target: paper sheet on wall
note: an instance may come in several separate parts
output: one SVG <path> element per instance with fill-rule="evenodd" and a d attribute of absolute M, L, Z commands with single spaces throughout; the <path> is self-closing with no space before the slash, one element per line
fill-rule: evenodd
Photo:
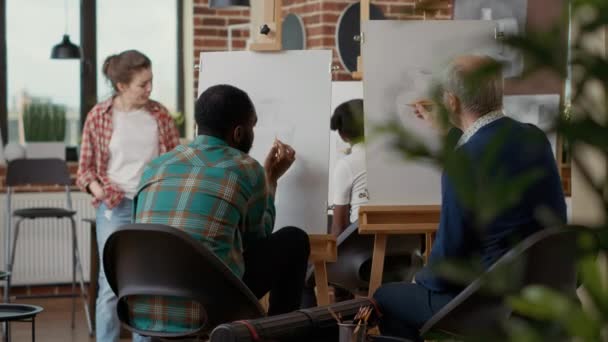
<path fill-rule="evenodd" d="M 276 197 L 277 216 L 274 230 L 287 226 L 297 226 L 311 233 L 326 233 L 327 221 L 327 209 L 329 145 L 329 130 L 331 95 L 331 50 L 306 50 L 274 53 L 236 52 L 215 52 L 201 53 L 201 65 L 199 77 L 199 94 L 211 86 L 218 84 L 231 84 L 247 92 L 255 105 L 259 121 L 254 129 L 255 137 L 250 155 L 263 164 L 269 149 L 275 138 L 291 145 L 296 151 L 296 160 L 288 172 L 280 179 Z"/>
<path fill-rule="evenodd" d="M 454 20 L 495 20 L 499 31 L 506 35 L 524 35 L 525 31 L 527 18 L 528 0 L 455 0 L 453 5 L 454 7 Z M 524 63 L 523 54 L 515 49 L 510 47 L 506 44 L 502 44 L 495 55 L 493 56 L 504 63 L 504 74 L 506 78 L 521 76 L 524 68 Z"/>
<path fill-rule="evenodd" d="M 504 96 L 504 110 L 506 115 L 514 118 L 519 121 L 533 124 L 545 131 L 553 149 L 554 156 L 557 156 L 557 135 L 552 126 L 559 115 L 560 96 L 556 94 L 552 95 L 528 95 Z"/>

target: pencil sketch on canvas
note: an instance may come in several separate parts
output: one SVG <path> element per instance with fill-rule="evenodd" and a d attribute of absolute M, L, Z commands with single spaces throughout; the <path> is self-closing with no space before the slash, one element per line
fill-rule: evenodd
<path fill-rule="evenodd" d="M 496 42 L 494 38 L 495 22 L 474 20 L 476 21 L 370 21 L 364 25 L 365 41 L 362 51 L 365 62 L 363 83 L 364 87 L 367 172 L 370 205 L 410 205 L 439 204 L 441 200 L 440 182 L 441 170 L 424 161 L 407 159 L 395 149 L 391 138 L 385 134 L 378 134 L 377 128 L 395 123 L 401 125 L 414 137 L 410 140 L 421 141 L 435 150 L 440 144 L 439 132 L 428 123 L 415 117 L 411 104 L 422 99 L 432 99 L 431 92 L 433 86 L 450 60 L 460 55 L 471 54 L 485 54 L 496 49 Z M 394 44 L 395 41 L 409 42 L 406 44 Z"/>
<path fill-rule="evenodd" d="M 211 52 L 201 53 L 201 65 L 199 77 L 199 94 L 209 87 L 218 84 L 231 84 L 246 91 L 255 105 L 258 121 L 254 131 L 255 136 L 250 155 L 263 165 L 268 152 L 276 138 L 292 146 L 296 151 L 296 161 L 279 182 L 275 200 L 277 215 L 275 223 L 275 230 L 287 226 L 297 226 L 311 233 L 326 233 L 327 225 L 327 210 L 329 143 L 329 126 L 331 98 L 331 50 L 294 50 L 276 53 L 232 52 Z"/>

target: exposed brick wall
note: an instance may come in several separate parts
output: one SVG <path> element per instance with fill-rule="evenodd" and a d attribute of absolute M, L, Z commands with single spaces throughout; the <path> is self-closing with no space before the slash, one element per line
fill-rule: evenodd
<path fill-rule="evenodd" d="M 294 13 L 300 15 L 304 21 L 307 37 L 307 49 L 332 49 L 334 53 L 334 65 L 340 65 L 337 53 L 335 49 L 335 31 L 338 19 L 342 11 L 350 4 L 357 2 L 359 0 L 283 0 L 283 16 L 289 13 Z M 195 63 L 198 64 L 200 51 L 228 51 L 227 34 L 229 25 L 249 22 L 249 10 L 217 10 L 208 8 L 208 0 L 194 0 L 194 55 Z M 433 1 L 429 4 L 424 0 L 372 0 L 372 3 L 381 7 L 388 19 L 401 20 L 451 19 L 452 14 L 452 0 L 443 0 Z M 248 30 L 233 30 L 233 50 L 241 50 L 245 48 L 248 37 Z M 343 70 L 334 73 L 334 80 L 347 80 L 351 79 L 350 75 Z M 198 72 L 195 72 L 195 89 L 197 89 L 198 79 Z"/>
<path fill-rule="evenodd" d="M 351 80 L 352 78 L 348 72 L 344 70 L 340 62 L 336 49 L 335 35 L 336 27 L 340 15 L 349 4 L 360 2 L 356 0 L 322 0 L 318 1 L 284 0 L 283 14 L 292 13 L 299 14 L 304 20 L 307 36 L 307 49 L 333 49 L 333 64 L 339 66 L 340 70 L 334 73 L 334 80 Z M 452 0 L 444 0 L 421 6 L 424 1 L 416 0 L 372 0 L 373 4 L 379 6 L 386 17 L 392 20 L 414 20 L 437 19 L 452 19 Z"/>
<path fill-rule="evenodd" d="M 229 50 L 227 37 L 228 33 L 228 25 L 241 24 L 249 22 L 249 10 L 223 10 L 210 9 L 208 5 L 209 0 L 194 0 L 193 17 L 194 39 L 194 61 L 198 66 L 200 52 L 207 51 L 225 51 Z M 241 50 L 245 48 L 248 37 L 248 29 L 242 30 L 233 30 L 233 50 Z M 194 71 L 194 80 L 195 98 L 198 87 L 198 71 Z"/>
<path fill-rule="evenodd" d="M 283 0 L 283 17 L 289 13 L 298 14 L 303 20 L 306 32 L 308 49 L 333 49 L 333 64 L 340 66 L 340 70 L 334 73 L 334 80 L 352 80 L 350 74 L 343 70 L 335 48 L 335 31 L 339 16 L 346 7 L 359 0 Z M 227 36 L 227 25 L 249 22 L 249 10 L 216 10 L 208 8 L 208 0 L 194 0 L 194 62 L 198 64 L 200 51 L 228 51 Z M 373 4 L 379 6 L 388 19 L 397 20 L 426 20 L 451 19 L 453 11 L 453 0 L 372 0 Z M 248 29 L 233 31 L 233 50 L 241 50 L 245 49 L 248 36 Z M 563 186 L 566 193 L 570 194 L 570 169 L 569 165 L 562 166 Z M 198 86 L 198 71 L 195 71 L 194 82 L 195 92 Z"/>

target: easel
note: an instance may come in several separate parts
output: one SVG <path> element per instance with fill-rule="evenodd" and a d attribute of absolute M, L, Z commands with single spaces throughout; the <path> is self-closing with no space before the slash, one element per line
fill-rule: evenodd
<path fill-rule="evenodd" d="M 282 0 L 257 0 L 251 1 L 250 20 L 250 38 L 248 44 L 248 49 L 254 51 L 280 51 L 282 48 Z"/>
<path fill-rule="evenodd" d="M 359 234 L 373 234 L 375 237 L 368 295 L 371 297 L 381 284 L 382 280 L 387 241 L 389 235 L 412 235 L 425 234 L 425 263 L 428 259 L 432 245 L 434 235 L 438 228 L 440 212 L 440 205 L 394 205 L 372 206 L 360 206 L 359 213 Z M 360 44 L 364 44 L 363 24 L 370 19 L 370 0 L 361 0 L 360 26 L 361 24 Z M 361 54 L 357 59 L 357 70 L 351 74 L 354 79 L 359 80 L 363 79 L 363 62 Z"/>
<path fill-rule="evenodd" d="M 335 262 L 337 259 L 337 253 L 336 236 L 329 234 L 310 234 L 309 237 L 311 252 L 309 259 L 313 264 L 316 287 L 317 304 L 321 306 L 330 304 L 327 270 L 326 265 L 327 262 Z"/>
<path fill-rule="evenodd" d="M 257 0 L 251 2 L 251 12 L 250 40 L 248 44 L 248 49 L 254 51 L 268 52 L 273 51 L 280 51 L 282 47 L 282 0 Z M 337 259 L 336 237 L 332 235 L 320 234 L 309 234 L 310 248 L 310 255 L 309 260 L 313 263 L 314 267 L 315 280 L 317 289 L 316 288 L 317 305 L 326 305 L 330 304 L 327 273 L 326 266 L 326 262 L 335 262 Z"/>
<path fill-rule="evenodd" d="M 361 31 L 359 37 L 359 42 L 362 47 L 364 38 L 363 33 L 363 23 L 370 19 L 370 0 L 360 0 L 360 25 Z M 363 77 L 363 64 L 362 57 L 360 54 L 357 58 L 357 70 L 351 75 L 354 80 L 361 80 Z"/>
<path fill-rule="evenodd" d="M 359 212 L 359 234 L 375 234 L 375 239 L 373 253 L 369 289 L 368 295 L 371 297 L 381 284 L 386 250 L 386 246 L 388 235 L 392 235 L 425 234 L 425 261 L 428 261 L 433 241 L 433 235 L 438 229 L 440 213 L 440 205 L 380 205 L 376 206 L 370 205 L 360 207 Z"/>

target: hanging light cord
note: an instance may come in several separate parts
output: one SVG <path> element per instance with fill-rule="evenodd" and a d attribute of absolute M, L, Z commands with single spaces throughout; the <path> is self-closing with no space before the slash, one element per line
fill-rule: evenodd
<path fill-rule="evenodd" d="M 65 17 L 64 15 L 65 21 L 64 30 L 65 34 L 68 34 L 68 11 L 67 0 L 64 0 L 64 11 Z"/>

